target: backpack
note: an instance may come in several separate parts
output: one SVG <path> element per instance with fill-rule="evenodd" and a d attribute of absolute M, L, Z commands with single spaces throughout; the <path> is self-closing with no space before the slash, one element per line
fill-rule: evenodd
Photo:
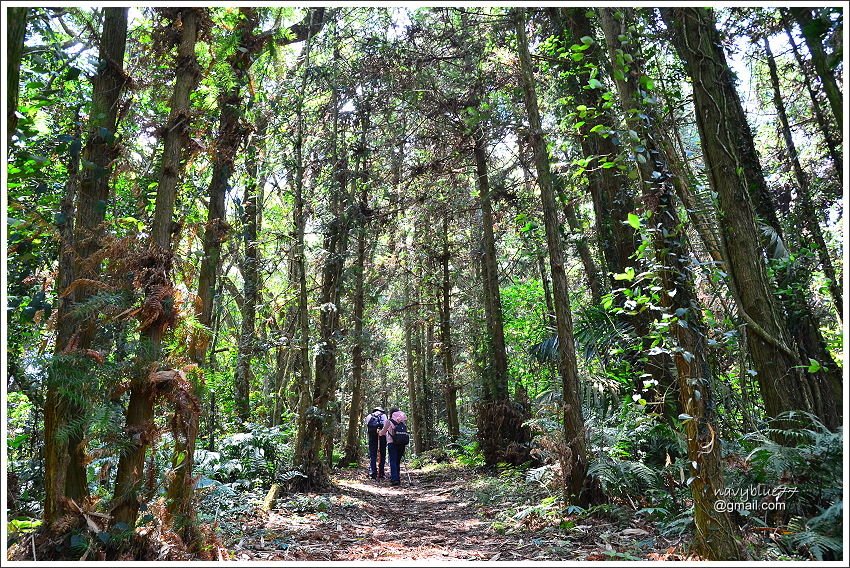
<path fill-rule="evenodd" d="M 408 445 L 410 439 L 408 430 L 404 421 L 398 423 L 391 419 L 389 420 L 396 426 L 392 434 L 393 439 L 393 443 L 397 446 L 404 447 Z"/>
<path fill-rule="evenodd" d="M 372 414 L 367 424 L 368 431 L 369 435 L 377 435 L 377 433 L 384 425 L 383 415 L 377 415 Z"/>

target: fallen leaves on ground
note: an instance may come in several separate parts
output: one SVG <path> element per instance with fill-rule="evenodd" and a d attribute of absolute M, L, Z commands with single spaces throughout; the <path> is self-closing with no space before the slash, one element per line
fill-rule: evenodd
<path fill-rule="evenodd" d="M 338 471 L 332 493 L 282 495 L 267 514 L 258 509 L 238 520 L 243 530 L 228 543 L 231 559 L 271 561 L 457 560 L 476 561 L 649 559 L 656 560 L 679 560 L 683 558 L 676 543 L 672 543 L 655 534 L 652 526 L 636 523 L 627 529 L 599 519 L 582 519 L 565 531 L 544 522 L 523 522 L 510 531 L 495 530 L 492 521 L 500 511 L 500 503 L 479 504 L 469 489 L 471 472 L 427 472 L 410 470 L 411 477 L 396 487 L 370 480 L 359 470 Z"/>

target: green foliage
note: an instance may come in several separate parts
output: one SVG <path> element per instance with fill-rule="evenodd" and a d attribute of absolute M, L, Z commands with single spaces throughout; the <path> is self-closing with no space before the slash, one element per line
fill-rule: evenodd
<path fill-rule="evenodd" d="M 209 478 L 224 483 L 238 484 L 245 487 L 270 487 L 272 483 L 277 482 L 292 460 L 292 450 L 290 446 L 293 432 L 276 427 L 270 427 L 260 424 L 250 424 L 250 431 L 236 433 L 222 439 L 218 445 L 219 451 L 196 450 L 196 471 Z"/>
<path fill-rule="evenodd" d="M 843 524 L 843 501 L 838 501 L 818 515 L 807 520 L 801 517 L 794 517 L 788 524 L 787 529 L 790 533 L 782 538 L 792 550 L 804 552 L 817 561 L 840 559 L 843 554 L 842 528 Z"/>
<path fill-rule="evenodd" d="M 843 430 L 832 432 L 814 416 L 800 412 L 788 412 L 776 418 L 775 423 L 781 425 L 768 427 L 764 432 L 756 432 L 745 435 L 745 441 L 755 445 L 746 458 L 751 467 L 750 475 L 759 483 L 774 484 L 790 484 L 798 489 L 800 505 L 810 508 L 830 504 L 842 496 L 841 468 L 843 456 Z M 781 445 L 777 439 L 784 440 Z"/>

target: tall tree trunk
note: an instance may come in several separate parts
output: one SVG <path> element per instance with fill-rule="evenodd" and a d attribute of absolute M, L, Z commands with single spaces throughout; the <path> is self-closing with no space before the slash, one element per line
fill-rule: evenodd
<path fill-rule="evenodd" d="M 79 189 L 75 216 L 66 220 L 70 225 L 63 230 L 66 247 L 75 247 L 62 253 L 65 260 L 60 271 L 60 285 L 68 286 L 79 278 L 96 279 L 100 272 L 100 263 L 92 262 L 91 258 L 102 246 L 103 222 L 110 190 L 109 183 L 112 164 L 118 152 L 115 136 L 119 99 L 126 81 L 123 66 L 126 45 L 128 8 L 105 8 L 98 71 L 94 78 L 87 139 L 82 156 L 92 166 L 79 173 Z M 66 496 L 79 502 L 89 494 L 85 471 L 85 425 L 63 440 L 58 434 L 71 418 L 78 417 L 86 411 L 61 394 L 62 389 L 73 388 L 57 366 L 51 369 L 45 407 L 45 521 L 49 524 L 61 517 L 61 498 Z M 75 290 L 66 290 L 60 305 L 56 354 L 90 347 L 95 329 L 94 322 L 73 322 L 69 313 L 73 305 L 83 301 L 95 292 L 87 286 L 77 286 Z M 72 156 L 67 190 L 68 198 L 62 208 L 69 212 L 77 170 L 76 157 Z M 73 230 L 73 243 L 67 242 Z"/>
<path fill-rule="evenodd" d="M 539 271 L 544 293 L 544 299 L 546 306 L 546 311 L 543 317 L 543 323 L 546 330 L 553 330 L 556 324 L 554 305 L 551 290 L 551 281 L 550 276 L 546 268 L 546 254 L 542 253 L 537 255 L 538 273 Z"/>
<path fill-rule="evenodd" d="M 207 222 L 205 227 L 202 264 L 199 279 L 196 318 L 203 327 L 194 333 L 190 345 L 190 355 L 195 362 L 202 364 L 210 341 L 209 329 L 212 321 L 213 306 L 221 260 L 221 245 L 228 238 L 230 227 L 226 220 L 225 200 L 230 178 L 233 173 L 236 154 L 248 131 L 240 124 L 244 111 L 243 91 L 249 80 L 249 73 L 251 66 L 273 36 L 266 33 L 254 35 L 259 25 L 259 10 L 254 7 L 242 7 L 240 11 L 241 19 L 234 33 L 240 41 L 226 61 L 234 76 L 232 86 L 219 94 L 219 108 L 220 118 L 213 159 L 213 170 L 208 192 L 209 201 Z M 286 45 L 293 42 L 307 40 L 308 63 L 310 38 L 323 27 L 325 8 L 311 8 L 303 21 L 290 27 L 287 34 L 281 34 L 278 45 Z"/>
<path fill-rule="evenodd" d="M 520 80 L 529 121 L 529 142 L 533 152 L 544 217 L 544 224 L 553 284 L 556 321 L 558 336 L 558 369 L 562 383 L 564 436 L 567 447 L 571 450 L 570 469 L 567 482 L 568 497 L 572 500 L 581 500 L 581 490 L 586 478 L 587 466 L 586 434 L 582 410 L 570 304 L 569 283 L 565 269 L 560 239 L 555 192 L 546 143 L 544 139 L 535 88 L 532 66 L 525 29 L 525 8 L 514 8 L 513 14 L 517 36 L 520 66 Z"/>
<path fill-rule="evenodd" d="M 359 169 L 357 180 L 359 187 L 357 239 L 357 257 L 355 271 L 353 310 L 354 335 L 352 349 L 352 394 L 342 463 L 347 464 L 358 461 L 359 456 L 359 442 L 360 420 L 362 412 L 364 374 L 366 363 L 363 353 L 365 340 L 364 329 L 365 296 L 364 285 L 367 263 L 367 240 L 369 236 L 369 179 L 367 137 L 370 117 L 368 103 L 364 103 L 364 108 L 361 115 L 361 131 L 358 149 Z"/>
<path fill-rule="evenodd" d="M 627 222 L 628 214 L 635 210 L 629 180 L 614 167 L 604 168 L 601 163 L 615 160 L 620 152 L 613 139 L 603 131 L 591 132 L 596 124 L 614 125 L 617 121 L 611 112 L 603 110 L 606 106 L 598 89 L 586 89 L 583 76 L 574 69 L 564 68 L 567 75 L 567 90 L 573 98 L 574 107 L 584 123 L 579 130 L 580 144 L 584 157 L 591 160 L 587 171 L 596 219 L 597 233 L 607 269 L 609 287 L 616 289 L 622 284 L 614 278 L 615 274 L 625 272 L 627 267 L 635 267 L 641 260 L 634 258 L 639 239 Z M 631 354 L 632 363 L 638 371 L 633 375 L 634 389 L 643 390 L 645 372 L 658 386 L 660 392 L 675 390 L 675 380 L 669 371 L 669 358 L 666 354 L 648 355 L 647 351 L 652 347 L 649 335 L 656 313 L 644 311 L 632 316 L 624 313 L 620 318 L 625 325 L 634 327 L 641 348 L 640 353 Z M 553 23 L 567 44 L 580 42 L 579 38 L 595 36 L 584 8 L 552 8 L 549 12 Z M 597 69 L 603 69 L 603 55 L 594 41 L 582 54 Z M 639 355 L 645 356 L 645 362 L 638 361 Z M 586 66 L 580 63 L 573 66 L 582 69 Z M 585 110 L 578 110 L 581 104 Z"/>
<path fill-rule="evenodd" d="M 412 423 L 413 445 L 415 454 L 421 453 L 423 449 L 423 429 L 424 425 L 420 411 L 421 400 L 417 386 L 419 382 L 419 375 L 416 370 L 414 349 L 413 345 L 414 323 L 411 314 L 412 297 L 410 279 L 410 271 L 406 269 L 404 282 L 405 302 L 408 306 L 405 310 L 404 320 L 405 332 L 405 344 L 407 387 Z"/>
<path fill-rule="evenodd" d="M 807 176 L 801 166 L 782 97 L 776 63 L 767 37 L 764 40 L 765 50 L 773 91 L 773 101 L 777 111 L 789 161 L 795 176 L 799 192 L 803 221 L 815 246 L 824 273 L 830 280 L 829 288 L 839 317 L 843 319 L 843 302 L 840 284 L 836 277 L 836 272 L 829 254 L 818 219 L 811 200 L 811 190 Z"/>
<path fill-rule="evenodd" d="M 296 131 L 293 151 L 295 164 L 293 223 L 294 242 L 290 267 L 290 282 L 296 282 L 298 291 L 296 312 L 297 330 L 297 355 L 298 387 L 296 448 L 303 447 L 306 432 L 306 418 L 312 387 L 312 372 L 309 353 L 309 327 L 308 294 L 306 279 L 305 233 L 307 217 L 305 210 L 304 183 L 304 175 L 305 167 L 303 155 L 304 129 L 304 101 L 308 71 L 310 67 L 311 38 L 308 34 L 304 47 L 305 53 L 301 83 L 296 104 Z M 294 462 L 295 466 L 301 466 L 302 453 L 295 451 Z"/>
<path fill-rule="evenodd" d="M 575 203 L 564 196 L 563 191 L 560 187 L 561 178 L 557 178 L 553 180 L 558 190 L 559 199 L 572 236 L 574 240 L 576 249 L 584 267 L 591 295 L 591 302 L 595 305 L 600 305 L 603 293 L 603 287 L 599 275 L 599 270 L 594 259 L 587 239 L 584 233 L 576 211 Z"/>
<path fill-rule="evenodd" d="M 495 243 L 493 214 L 489 182 L 485 131 L 483 125 L 478 125 L 473 135 L 475 160 L 482 220 L 483 253 L 482 262 L 484 304 L 487 327 L 490 363 L 485 370 L 485 398 L 490 401 L 508 400 L 508 370 L 499 284 L 498 266 Z"/>
<path fill-rule="evenodd" d="M 672 34 L 673 44 L 684 61 L 693 82 L 696 119 L 711 185 L 718 195 L 722 229 L 721 236 L 732 289 L 740 313 L 747 324 L 747 340 L 768 416 L 774 418 L 785 411 L 796 410 L 815 411 L 812 395 L 800 367 L 802 363 L 798 353 L 791 348 L 781 312 L 772 294 L 762 257 L 755 217 L 756 208 L 749 190 L 749 180 L 744 171 L 747 160 L 747 126 L 740 123 L 740 105 L 710 11 L 692 8 L 663 8 L 662 15 Z"/>
<path fill-rule="evenodd" d="M 422 323 L 424 330 L 423 336 L 424 342 L 422 353 L 423 359 L 422 372 L 415 381 L 424 384 L 429 384 L 434 380 L 436 365 L 435 348 L 435 322 L 433 317 L 426 316 Z M 433 439 L 433 430 L 434 426 L 433 419 L 429 422 L 427 419 L 427 414 L 424 409 L 424 399 L 417 401 L 416 413 L 421 417 L 418 429 L 424 432 L 430 427 L 432 430 L 428 435 L 429 440 Z M 459 418 L 456 403 L 455 406 L 455 415 L 453 420 L 459 424 Z"/>
<path fill-rule="evenodd" d="M 238 345 L 235 385 L 235 402 L 238 419 L 244 424 L 250 420 L 250 406 L 249 395 L 252 376 L 251 362 L 255 349 L 256 314 L 259 290 L 259 274 L 260 254 L 258 242 L 259 220 L 258 196 L 267 179 L 265 172 L 264 155 L 264 149 L 268 119 L 261 111 L 256 124 L 256 135 L 250 146 L 247 163 L 248 176 L 245 187 L 243 202 L 243 232 L 244 260 L 242 268 L 243 284 L 242 321 Z"/>
<path fill-rule="evenodd" d="M 454 442 L 460 436 L 457 405 L 457 389 L 454 367 L 454 350 L 451 329 L 451 290 L 452 286 L 450 268 L 451 250 L 450 252 L 449 220 L 448 207 L 443 216 L 442 231 L 442 241 L 443 245 L 440 260 L 442 276 L 440 288 L 440 332 L 441 350 L 445 376 L 444 391 L 445 395 L 449 438 Z"/>
<path fill-rule="evenodd" d="M 153 419 L 154 403 L 161 387 L 157 382 L 157 366 L 163 333 L 174 323 L 174 288 L 171 282 L 172 256 L 171 238 L 173 217 L 178 185 L 183 169 L 183 154 L 188 142 L 191 116 L 190 95 L 197 86 L 201 73 L 195 50 L 200 14 L 196 8 L 184 8 L 178 13 L 182 22 L 178 51 L 175 63 L 175 82 L 170 104 L 170 114 L 164 130 L 162 161 L 151 232 L 149 250 L 141 261 L 145 268 L 145 305 L 156 305 L 156 317 L 141 328 L 141 341 L 145 348 L 138 366 L 139 371 L 131 380 L 130 399 L 126 413 L 125 433 L 133 443 L 122 453 L 118 465 L 112 511 L 114 524 L 125 522 L 129 527 L 134 527 L 139 508 L 138 492 L 143 482 L 145 454 L 155 434 Z M 191 476 L 191 461 L 186 468 Z M 192 455 L 187 455 L 185 460 L 192 460 Z"/>
<path fill-rule="evenodd" d="M 212 322 L 213 306 L 221 260 L 221 248 L 231 229 L 226 220 L 226 209 L 225 200 L 230 178 L 234 171 L 235 158 L 248 130 L 241 124 L 242 110 L 242 90 L 249 80 L 249 70 L 258 49 L 263 44 L 252 36 L 259 23 L 257 8 L 243 7 L 240 11 L 241 18 L 234 35 L 239 38 L 239 43 L 227 60 L 228 65 L 233 75 L 232 86 L 219 94 L 219 124 L 212 161 L 212 175 L 208 189 L 208 214 L 204 232 L 203 255 L 199 278 L 197 320 L 205 328 L 199 328 L 193 336 L 190 346 L 190 355 L 195 362 L 200 364 L 204 362 L 210 337 L 208 330 Z"/>
<path fill-rule="evenodd" d="M 637 248 L 633 230 L 626 223 L 628 213 L 635 209 L 628 182 L 624 177 L 616 174 L 616 168 L 602 168 L 591 162 L 586 168 L 595 216 L 597 235 L 600 243 L 609 284 L 616 288 L 621 284 L 613 279 L 612 273 L 622 273 L 633 261 L 629 260 Z M 612 125 L 616 122 L 607 111 L 599 111 L 597 116 L 591 114 L 595 111 L 588 110 L 588 115 L 578 132 L 582 154 L 594 162 L 614 159 L 619 153 L 610 136 L 603 136 L 597 132 L 589 132 L 596 123 Z M 585 14 L 586 8 L 549 8 L 549 14 L 555 29 L 559 31 L 567 45 L 577 42 L 579 37 L 593 36 L 593 31 Z M 567 88 L 573 99 L 574 107 L 582 105 L 587 109 L 604 109 L 604 103 L 591 88 L 586 90 L 575 70 L 564 67 L 563 71 L 567 73 Z M 592 44 L 584 53 L 585 60 L 598 61 L 598 46 Z"/>
<path fill-rule="evenodd" d="M 7 145 L 11 147 L 11 142 L 17 127 L 17 113 L 19 93 L 20 73 L 20 67 L 23 51 L 27 25 L 27 20 L 29 8 L 23 7 L 8 7 L 7 13 Z"/>
<path fill-rule="evenodd" d="M 334 181 L 331 198 L 331 207 L 334 219 L 329 223 L 325 237 L 324 248 L 327 253 L 322 270 L 322 284 L 319 303 L 321 307 L 319 331 L 320 341 L 314 361 L 315 373 L 311 404 L 313 411 L 306 418 L 304 435 L 296 452 L 300 453 L 300 468 L 306 476 L 306 484 L 313 488 L 326 488 L 329 484 L 329 474 L 325 463 L 320 459 L 319 454 L 324 437 L 332 432 L 333 416 L 329 409 L 336 387 L 336 355 L 342 283 L 342 275 L 347 249 L 349 216 L 347 211 L 349 203 L 347 194 L 348 174 L 348 163 L 344 149 L 345 132 L 340 130 L 340 110 L 338 86 L 334 83 L 331 104 L 331 111 L 333 118 L 332 148 Z M 335 67 L 339 58 L 339 43 L 335 43 L 333 58 Z"/>
<path fill-rule="evenodd" d="M 843 125 L 843 97 L 833 72 L 829 67 L 823 46 L 822 39 L 816 31 L 816 27 L 812 18 L 811 7 L 791 7 L 783 10 L 789 10 L 797 22 L 810 53 L 813 65 L 825 92 L 837 125 Z"/>
<path fill-rule="evenodd" d="M 843 182 L 843 167 L 842 150 L 835 138 L 828 120 L 824 113 L 820 100 L 815 91 L 809 69 L 802 57 L 795 41 L 787 14 L 782 12 L 782 21 L 788 41 L 802 74 L 804 83 L 810 98 L 814 115 L 822 135 L 839 182 Z M 843 125 L 838 124 L 839 131 Z"/>
<path fill-rule="evenodd" d="M 647 121 L 657 122 L 655 111 L 642 103 L 647 94 L 639 86 L 639 79 L 644 74 L 627 46 L 634 45 L 640 38 L 630 36 L 629 25 L 633 21 L 631 9 L 618 9 L 619 21 L 613 9 L 601 8 L 599 13 L 611 60 L 614 66 L 616 83 L 628 127 L 635 130 L 641 138 L 644 160 L 636 160 L 642 183 L 657 199 L 657 205 L 652 208 L 651 222 L 655 230 L 653 241 L 664 291 L 661 295 L 661 304 L 672 318 L 677 318 L 688 325 L 673 324 L 669 326 L 677 348 L 671 349 L 678 374 L 679 395 L 682 411 L 693 417 L 685 422 L 689 460 L 697 467 L 692 466 L 690 487 L 695 506 L 695 551 L 710 560 L 740 560 L 743 555 L 740 536 L 728 513 L 716 511 L 715 502 L 725 493 L 720 448 L 716 434 L 719 430 L 714 410 L 716 405 L 713 395 L 713 371 L 707 359 L 706 332 L 701 307 L 695 299 L 684 227 L 680 224 L 665 158 Z M 630 56 L 632 63 L 626 64 L 625 54 Z M 648 118 L 640 120 L 640 114 Z"/>

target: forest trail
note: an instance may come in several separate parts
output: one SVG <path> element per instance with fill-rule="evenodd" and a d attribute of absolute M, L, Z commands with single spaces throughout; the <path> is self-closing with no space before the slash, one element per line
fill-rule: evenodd
<path fill-rule="evenodd" d="M 572 543 L 541 539 L 539 534 L 499 534 L 491 528 L 487 508 L 475 502 L 468 472 L 457 471 L 427 472 L 410 468 L 406 473 L 403 465 L 401 487 L 391 487 L 387 480 L 380 483 L 367 479 L 363 466 L 355 470 L 344 470 L 336 474 L 333 491 L 325 494 L 283 496 L 265 517 L 247 521 L 243 538 L 229 548 L 238 560 L 311 560 L 315 561 L 394 560 L 552 560 L 564 557 L 563 545 Z M 316 508 L 324 510 L 304 512 Z"/>

